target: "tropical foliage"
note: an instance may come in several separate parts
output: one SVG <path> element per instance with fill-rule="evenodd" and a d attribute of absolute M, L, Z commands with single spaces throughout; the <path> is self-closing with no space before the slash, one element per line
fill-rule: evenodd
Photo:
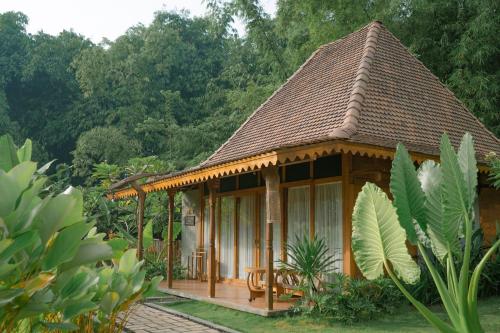
<path fill-rule="evenodd" d="M 37 170 L 37 164 L 31 161 L 32 144 L 29 140 L 17 150 L 10 136 L 1 136 L 0 141 L 0 250 L 0 331 L 20 331 L 33 332 L 45 329 L 78 329 L 108 332 L 117 330 L 118 313 L 129 309 L 132 304 L 143 296 L 153 292 L 161 279 L 157 278 L 150 283 L 145 281 L 145 271 L 140 269 L 144 263 L 137 260 L 134 249 L 127 249 L 127 244 L 123 239 L 104 240 L 105 235 L 96 232 L 95 223 L 85 218 L 83 214 L 83 194 L 78 190 L 70 187 L 58 195 L 44 188 L 48 177 L 43 176 L 48 164 Z"/>
<path fill-rule="evenodd" d="M 404 145 L 398 145 L 391 171 L 390 189 L 394 199 L 392 203 L 383 191 L 374 184 L 366 183 L 357 199 L 353 215 L 352 247 L 357 264 L 364 276 L 370 279 L 375 279 L 387 273 L 402 292 L 425 318 L 434 326 L 442 332 L 482 332 L 477 309 L 477 297 L 481 273 L 500 244 L 498 239 L 478 262 L 471 274 L 471 257 L 473 235 L 476 217 L 474 208 L 477 197 L 477 169 L 472 137 L 468 134 L 464 135 L 457 154 L 445 133 L 441 139 L 440 164 L 433 161 L 424 161 L 417 171 Z M 417 282 L 420 277 L 420 268 L 408 253 L 407 241 L 418 249 L 432 277 L 448 316 L 449 323 L 442 320 L 411 295 L 402 282 L 410 284 Z M 444 279 L 439 273 L 435 263 L 430 260 L 427 252 L 429 248 L 445 269 Z"/>
<path fill-rule="evenodd" d="M 390 279 L 383 278 L 379 278 L 372 281 L 364 279 L 356 279 L 340 273 L 333 273 L 331 282 L 325 285 L 324 289 L 313 297 L 308 299 L 302 298 L 296 301 L 292 309 L 294 312 L 345 324 L 352 324 L 356 322 L 372 320 L 380 316 L 395 313 L 399 306 L 402 305 L 403 298 L 399 290 Z"/>
<path fill-rule="evenodd" d="M 314 295 L 322 286 L 323 279 L 326 278 L 326 274 L 333 272 L 335 260 L 333 256 L 329 254 L 329 250 L 324 240 L 316 236 L 312 239 L 305 235 L 302 239 L 298 236 L 296 236 L 295 242 L 291 244 L 287 244 L 287 251 L 288 261 L 279 260 L 281 266 L 294 272 L 300 276 L 301 280 L 300 288 L 306 292 L 306 297 Z"/>

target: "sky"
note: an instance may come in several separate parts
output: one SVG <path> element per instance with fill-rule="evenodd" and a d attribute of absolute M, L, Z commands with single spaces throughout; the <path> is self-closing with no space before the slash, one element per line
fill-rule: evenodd
<path fill-rule="evenodd" d="M 178 10 L 185 9 L 195 16 L 202 16 L 206 11 L 206 6 L 203 0 L 0 0 L 0 13 L 8 11 L 21 11 L 29 17 L 28 32 L 33 34 L 42 31 L 49 34 L 56 35 L 61 31 L 70 29 L 87 37 L 97 44 L 104 37 L 113 40 L 124 33 L 130 27 L 140 23 L 147 25 L 152 21 L 154 12 L 160 10 Z M 260 0 L 266 12 L 274 15 L 276 8 L 276 0 Z M 240 20 L 234 24 L 240 34 L 244 33 L 244 26 Z"/>

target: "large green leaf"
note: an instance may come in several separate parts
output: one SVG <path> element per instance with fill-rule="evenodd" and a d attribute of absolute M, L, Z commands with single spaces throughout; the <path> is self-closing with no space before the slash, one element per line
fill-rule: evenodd
<path fill-rule="evenodd" d="M 420 166 L 418 173 L 418 177 L 426 197 L 425 206 L 427 213 L 427 233 L 430 239 L 432 251 L 438 259 L 442 262 L 448 252 L 448 248 L 452 248 L 457 249 L 458 243 L 458 238 L 454 237 L 448 237 L 448 233 L 443 222 L 442 191 L 442 173 L 439 164 L 431 160 L 427 160 Z"/>
<path fill-rule="evenodd" d="M 19 188 L 23 190 L 27 188 L 36 170 L 36 162 L 26 161 L 28 162 L 23 162 L 17 165 L 10 170 L 8 174 L 11 178 L 16 180 Z"/>
<path fill-rule="evenodd" d="M 470 211 L 469 198 L 466 187 L 464 177 L 458 162 L 457 156 L 453 148 L 447 135 L 443 134 L 441 141 L 440 149 L 441 151 L 441 167 L 443 179 L 442 184 L 443 212 L 443 228 L 446 234 L 448 241 L 452 244 L 454 239 L 458 238 L 461 225 Z M 455 250 L 454 246 L 451 250 Z"/>
<path fill-rule="evenodd" d="M 127 240 L 120 238 L 114 238 L 106 242 L 112 248 L 113 252 L 113 259 L 118 259 L 122 256 L 123 252 L 127 249 L 129 244 Z"/>
<path fill-rule="evenodd" d="M 2 170 L 0 170 L 0 217 L 7 217 L 15 208 L 19 198 L 25 189 L 26 190 L 36 169 L 36 163 L 32 162 L 23 162 L 10 169 L 10 171 L 6 173 Z"/>
<path fill-rule="evenodd" d="M 153 222 L 151 219 L 146 225 L 143 231 L 143 248 L 146 250 L 153 245 Z"/>
<path fill-rule="evenodd" d="M 113 254 L 111 247 L 105 243 L 97 240 L 89 239 L 83 241 L 72 260 L 61 265 L 61 270 L 64 271 L 76 267 L 89 264 L 93 264 L 103 260 L 107 260 L 112 258 Z"/>
<path fill-rule="evenodd" d="M 14 210 L 17 199 L 21 192 L 18 186 L 16 181 L 10 177 L 7 173 L 0 169 L 0 217 L 6 217 Z"/>
<path fill-rule="evenodd" d="M 476 190 L 478 182 L 478 174 L 477 163 L 475 155 L 475 151 L 473 145 L 473 140 L 472 136 L 468 132 L 463 136 L 458 152 L 458 159 L 459 165 L 464 177 L 466 188 L 469 206 L 472 207 L 476 199 L 477 194 Z"/>
<path fill-rule="evenodd" d="M 30 139 L 26 139 L 26 140 L 23 146 L 17 150 L 17 156 L 19 161 L 22 162 L 31 161 L 32 149 L 32 143 Z"/>
<path fill-rule="evenodd" d="M 400 225 L 396 211 L 385 193 L 374 184 L 366 183 L 358 196 L 354 209 L 352 226 L 353 230 L 352 235 L 352 247 L 357 265 L 366 278 L 373 279 L 380 277 L 384 274 L 384 265 L 391 265 L 398 277 L 407 283 L 415 283 L 419 278 L 420 274 L 420 270 L 418 266 L 412 259 L 409 254 L 405 243 L 406 239 L 405 231 Z"/>
<path fill-rule="evenodd" d="M 425 196 L 423 192 L 419 181 L 417 177 L 417 172 L 408 152 L 402 144 L 398 144 L 392 166 L 391 173 L 390 188 L 394 198 L 394 205 L 396 208 L 400 223 L 406 231 L 409 241 L 414 245 L 417 243 L 418 237 L 415 229 L 414 220 L 417 222 L 422 230 L 426 231 L 426 211 L 424 208 Z"/>
<path fill-rule="evenodd" d="M 136 257 L 136 253 L 137 253 L 136 249 L 129 249 L 124 253 L 120 259 L 119 266 L 119 272 L 126 274 L 130 274 L 134 272 L 134 268 L 135 268 L 138 261 Z"/>
<path fill-rule="evenodd" d="M 19 164 L 19 160 L 17 154 L 17 150 L 13 141 L 12 137 L 9 135 L 4 135 L 0 137 L 0 170 L 7 172 L 13 167 L 18 164 Z"/>
<path fill-rule="evenodd" d="M 0 262 L 8 262 L 12 257 L 12 256 L 16 254 L 23 249 L 28 248 L 34 245 L 37 239 L 36 231 L 31 230 L 24 233 L 15 238 L 11 244 L 7 247 L 0 253 Z"/>
<path fill-rule="evenodd" d="M 45 244 L 54 233 L 62 228 L 81 221 L 83 220 L 83 201 L 81 193 L 79 190 L 68 190 L 63 193 L 55 197 L 50 199 L 48 203 L 43 207 L 39 213 L 40 222 L 36 225 L 39 229 L 42 240 Z"/>
<path fill-rule="evenodd" d="M 101 302 L 100 306 L 103 311 L 107 314 L 111 314 L 118 303 L 120 296 L 118 293 L 114 292 L 109 292 L 104 295 L 104 296 Z"/>
<path fill-rule="evenodd" d="M 72 298 L 73 299 L 78 299 L 84 296 L 91 287 L 97 284 L 98 280 L 98 276 L 92 271 L 88 270 L 82 270 L 71 277 L 60 291 L 60 295 L 62 299 Z"/>
<path fill-rule="evenodd" d="M 63 230 L 58 233 L 54 241 L 50 243 L 47 250 L 47 254 L 42 263 L 43 270 L 49 270 L 59 265 L 72 259 L 75 255 L 82 239 L 88 232 L 92 228 L 93 224 L 83 222 L 79 222 L 63 229 Z"/>
<path fill-rule="evenodd" d="M 90 301 L 86 301 L 82 302 L 79 302 L 66 306 L 63 312 L 63 316 L 67 319 L 72 318 L 84 313 L 87 313 L 97 308 L 96 304 Z"/>

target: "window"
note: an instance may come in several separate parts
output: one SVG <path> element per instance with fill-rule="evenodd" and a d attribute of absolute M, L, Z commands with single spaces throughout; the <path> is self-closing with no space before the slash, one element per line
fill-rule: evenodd
<path fill-rule="evenodd" d="M 314 178 L 318 179 L 321 178 L 332 177 L 337 176 L 341 176 L 342 172 L 341 168 L 342 164 L 341 159 L 341 154 L 335 154 L 337 155 L 332 155 L 324 157 L 318 158 L 314 163 Z"/>
<path fill-rule="evenodd" d="M 295 181 L 310 179 L 310 164 L 311 163 L 308 162 L 304 163 L 295 164 L 287 165 L 286 168 L 286 182 L 290 182 Z"/>
<path fill-rule="evenodd" d="M 231 176 L 233 177 L 229 177 L 221 178 L 220 181 L 220 192 L 228 192 L 236 190 L 236 176 Z"/>
<path fill-rule="evenodd" d="M 243 174 L 239 175 L 239 189 L 244 189 L 253 188 L 258 186 L 258 177 L 259 177 L 258 173 L 245 173 L 247 174 Z"/>

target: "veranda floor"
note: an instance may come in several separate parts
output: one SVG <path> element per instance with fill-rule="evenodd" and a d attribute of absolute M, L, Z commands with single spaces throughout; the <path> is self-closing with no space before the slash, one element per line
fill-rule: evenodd
<path fill-rule="evenodd" d="M 208 297 L 208 286 L 207 282 L 201 282 L 197 280 L 175 280 L 173 283 L 173 288 L 169 289 L 165 281 L 160 284 L 160 290 L 173 295 L 215 304 L 233 309 L 251 313 L 263 316 L 272 316 L 287 311 L 292 304 L 292 301 L 282 301 L 274 297 L 273 310 L 267 310 L 265 307 L 264 297 L 257 298 L 251 302 L 248 301 L 249 293 L 247 286 L 243 284 L 231 283 L 216 283 L 215 298 Z"/>

